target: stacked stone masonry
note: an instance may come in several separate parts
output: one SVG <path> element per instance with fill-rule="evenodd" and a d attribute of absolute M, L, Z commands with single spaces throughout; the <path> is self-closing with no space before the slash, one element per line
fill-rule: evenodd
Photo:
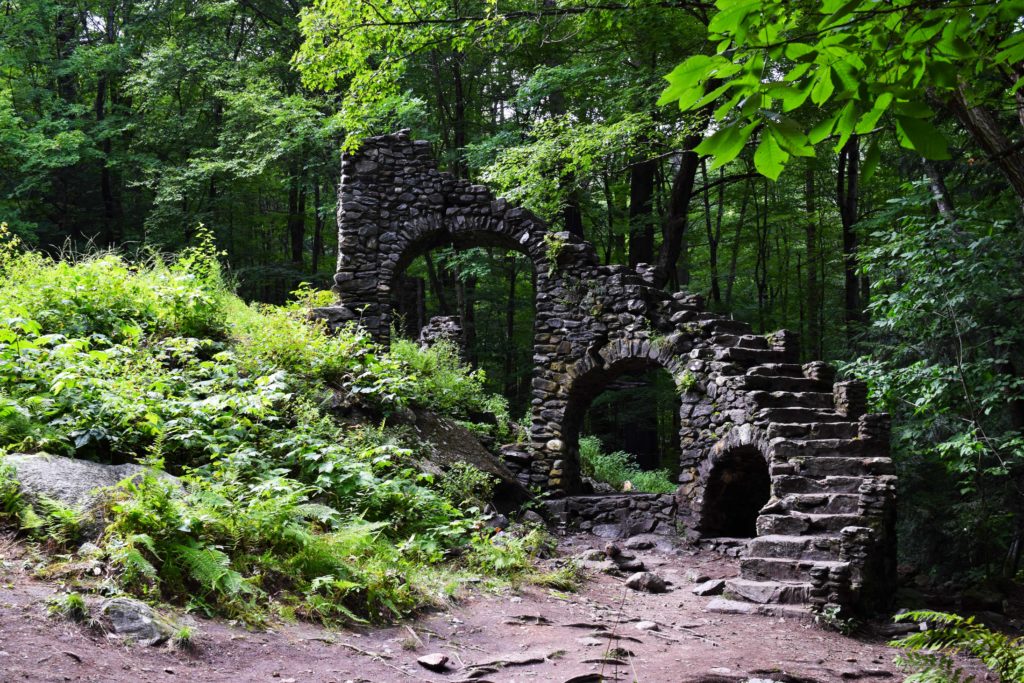
<path fill-rule="evenodd" d="M 368 139 L 360 152 L 344 156 L 338 206 L 339 256 L 335 287 L 340 303 L 317 312 L 332 328 L 356 319 L 383 343 L 388 343 L 398 279 L 413 259 L 438 246 L 493 246 L 520 251 L 532 261 L 536 276 L 533 395 L 529 443 L 501 449 L 506 461 L 523 483 L 557 497 L 570 496 L 563 508 L 583 519 L 598 508 L 581 494 L 577 459 L 579 430 L 589 403 L 620 375 L 660 366 L 674 377 L 681 397 L 680 484 L 671 506 L 659 504 L 658 529 L 675 528 L 692 539 L 710 536 L 753 535 L 742 557 L 741 577 L 729 582 L 727 591 L 733 598 L 772 604 L 870 606 L 884 600 L 894 572 L 894 475 L 889 453 L 889 416 L 865 414 L 866 390 L 861 382 L 836 382 L 833 368 L 822 362 L 800 364 L 798 340 L 792 332 L 755 335 L 749 325 L 705 310 L 700 296 L 655 288 L 650 266 L 599 265 L 593 246 L 565 232 L 553 232 L 531 213 L 492 196 L 488 189 L 438 171 L 428 143 L 399 134 Z M 632 503 L 614 504 L 615 515 L 628 517 Z"/>

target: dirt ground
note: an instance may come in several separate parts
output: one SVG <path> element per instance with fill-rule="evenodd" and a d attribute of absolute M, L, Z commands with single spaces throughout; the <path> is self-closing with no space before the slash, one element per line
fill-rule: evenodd
<path fill-rule="evenodd" d="M 714 553 L 666 547 L 635 552 L 648 566 L 673 584 L 666 594 L 646 594 L 625 588 L 622 578 L 596 573 L 580 593 L 569 595 L 537 587 L 497 593 L 471 589 L 452 608 L 426 614 L 403 625 L 382 629 L 333 631 L 305 624 L 285 624 L 267 632 L 253 632 L 217 621 L 197 620 L 201 636 L 194 652 L 165 647 L 127 646 L 77 625 L 47 616 L 45 600 L 60 588 L 55 584 L 34 580 L 20 568 L 17 546 L 0 542 L 0 681 L 88 681 L 121 682 L 166 681 L 266 681 L 270 683 L 324 682 L 473 681 L 477 683 L 627 681 L 650 683 L 753 681 L 837 682 L 842 681 L 900 681 L 903 677 L 893 663 L 894 652 L 880 636 L 847 637 L 825 630 L 805 619 L 711 613 L 705 608 L 712 599 L 691 593 L 694 572 L 721 579 L 737 574 L 737 561 Z M 559 551 L 565 555 L 603 546 L 603 540 L 586 536 L 563 538 Z M 434 652 L 449 656 L 447 671 L 436 674 L 417 664 L 417 658 Z M 657 630 L 637 629 L 640 621 L 656 622 Z"/>

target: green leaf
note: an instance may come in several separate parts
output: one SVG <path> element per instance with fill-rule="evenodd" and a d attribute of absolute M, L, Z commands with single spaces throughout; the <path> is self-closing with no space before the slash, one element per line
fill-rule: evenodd
<path fill-rule="evenodd" d="M 829 67 L 820 70 L 816 76 L 811 91 L 811 98 L 814 103 L 820 106 L 827 101 L 834 91 L 834 85 L 832 79 L 832 69 Z"/>
<path fill-rule="evenodd" d="M 712 19 L 708 26 L 708 32 L 714 34 L 737 33 L 740 29 L 744 19 L 759 8 L 761 0 L 738 0 L 734 1 L 717 3 L 719 10 Z"/>
<path fill-rule="evenodd" d="M 855 131 L 858 134 L 866 134 L 874 129 L 879 119 L 888 108 L 893 99 L 892 93 L 886 92 L 879 96 L 870 110 L 862 116 L 856 126 Z"/>
<path fill-rule="evenodd" d="M 945 137 L 941 132 L 928 122 L 920 119 L 904 116 L 897 116 L 897 132 L 900 143 L 903 147 L 914 150 L 927 159 L 940 160 L 950 158 Z"/>
<path fill-rule="evenodd" d="M 835 127 L 835 133 L 839 135 L 839 140 L 834 148 L 837 152 L 843 148 L 854 131 L 854 127 L 857 116 L 857 109 L 855 101 L 850 101 L 841 111 Z"/>
<path fill-rule="evenodd" d="M 862 179 L 865 183 L 872 178 L 878 167 L 880 159 L 880 147 L 877 135 L 873 140 L 866 154 L 862 165 L 861 174 Z"/>
<path fill-rule="evenodd" d="M 772 134 L 764 134 L 754 156 L 754 164 L 758 172 L 772 180 L 777 180 L 789 156 L 779 145 Z"/>
<path fill-rule="evenodd" d="M 714 160 L 709 170 L 717 168 L 735 159 L 742 150 L 757 124 L 756 122 L 740 129 L 739 124 L 732 124 L 724 127 L 711 136 L 703 141 L 693 150 L 699 154 L 711 156 Z"/>
<path fill-rule="evenodd" d="M 829 137 L 832 133 L 838 120 L 840 112 L 836 113 L 824 119 L 817 124 L 809 131 L 808 136 L 809 141 L 813 144 L 817 144 Z"/>

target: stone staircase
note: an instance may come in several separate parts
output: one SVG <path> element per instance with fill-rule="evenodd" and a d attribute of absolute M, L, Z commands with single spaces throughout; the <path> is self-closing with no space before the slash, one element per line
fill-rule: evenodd
<path fill-rule="evenodd" d="M 834 383 L 835 369 L 822 362 L 800 365 L 794 337 L 784 335 L 774 340 L 750 333 L 749 325 L 703 313 L 696 324 L 709 333 L 715 361 L 740 365 L 742 374 L 727 377 L 724 385 L 745 392 L 752 425 L 763 434 L 771 479 L 771 498 L 758 515 L 757 536 L 749 540 L 740 557 L 740 577 L 726 581 L 725 594 L 708 607 L 721 612 L 759 612 L 776 615 L 806 615 L 812 608 L 869 603 L 873 589 L 882 595 L 886 588 L 863 585 L 881 573 L 869 565 L 873 557 L 884 556 L 877 547 L 888 542 L 886 514 L 890 514 L 894 470 L 889 456 L 887 416 L 866 415 L 866 388 L 859 382 Z"/>

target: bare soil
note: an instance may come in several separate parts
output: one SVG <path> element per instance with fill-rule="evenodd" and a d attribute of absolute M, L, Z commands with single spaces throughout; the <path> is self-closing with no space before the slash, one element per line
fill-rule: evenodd
<path fill-rule="evenodd" d="M 201 636 L 194 650 L 126 645 L 79 625 L 47 615 L 46 599 L 61 589 L 57 583 L 34 580 L 23 567 L 19 546 L 0 540 L 0 681 L 70 681 L 139 682 L 149 681 L 386 682 L 411 681 L 574 682 L 608 680 L 665 683 L 687 681 L 804 681 L 808 683 L 848 681 L 900 681 L 903 677 L 893 664 L 894 651 L 881 636 L 844 637 L 805 619 L 710 613 L 705 608 L 712 598 L 695 596 L 691 591 L 694 572 L 721 579 L 737 574 L 737 561 L 712 552 L 665 548 L 632 552 L 673 585 L 666 594 L 639 593 L 624 587 L 623 578 L 596 573 L 580 592 L 571 595 L 533 586 L 494 593 L 470 586 L 456 604 L 394 627 L 357 630 L 330 630 L 307 624 L 282 624 L 267 632 L 254 632 L 219 621 L 196 619 Z M 604 546 L 600 538 L 578 536 L 561 539 L 559 553 L 570 554 Z M 438 652 L 450 658 L 446 672 L 434 673 L 417 664 L 417 657 Z M 639 630 L 639 621 L 656 621 L 657 630 Z"/>

